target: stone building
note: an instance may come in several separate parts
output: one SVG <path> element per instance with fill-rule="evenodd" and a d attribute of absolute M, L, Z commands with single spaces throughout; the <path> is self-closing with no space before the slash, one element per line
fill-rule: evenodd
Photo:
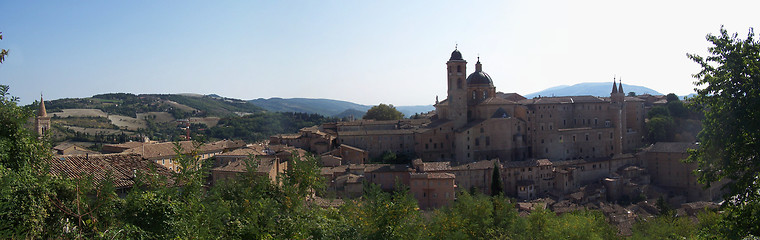
<path fill-rule="evenodd" d="M 450 205 L 454 200 L 455 196 L 454 193 L 455 186 L 454 182 L 455 176 L 450 173 L 410 173 L 410 183 L 409 181 L 410 192 L 417 200 L 420 208 L 425 209 L 436 208 Z"/>
<path fill-rule="evenodd" d="M 609 97 L 582 96 L 560 97 L 542 97 L 527 99 L 515 93 L 497 93 L 491 77 L 484 71 L 480 60 L 475 64 L 476 70 L 465 78 L 467 63 L 458 50 L 454 50 L 447 64 L 447 76 L 448 98 L 435 104 L 437 114 L 432 119 L 431 123 L 418 131 L 416 154 L 426 161 L 451 161 L 464 163 L 498 158 L 502 161 L 517 161 L 529 159 L 569 160 L 608 157 L 634 151 L 636 147 L 641 146 L 645 112 L 643 100 L 633 97 L 626 97 L 621 83 L 614 82 Z"/>
<path fill-rule="evenodd" d="M 709 188 L 705 189 L 703 184 L 699 183 L 697 177 L 693 172 L 697 169 L 697 163 L 684 163 L 683 160 L 687 158 L 689 149 L 696 149 L 700 145 L 689 142 L 658 142 L 649 147 L 645 148 L 641 155 L 643 164 L 647 169 L 650 174 L 652 184 L 662 187 L 669 191 L 669 195 L 673 196 L 677 195 L 686 196 L 688 201 L 709 201 L 719 199 L 722 195 L 721 188 L 726 181 L 713 183 Z"/>

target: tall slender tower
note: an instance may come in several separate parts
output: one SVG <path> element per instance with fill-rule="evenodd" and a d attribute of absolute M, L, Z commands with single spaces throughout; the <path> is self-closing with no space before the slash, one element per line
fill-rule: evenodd
<path fill-rule="evenodd" d="M 51 125 L 50 121 L 50 117 L 47 115 L 43 97 L 41 94 L 40 104 L 38 112 L 36 117 L 35 118 L 35 124 L 37 132 L 40 137 L 42 136 L 50 129 Z"/>
<path fill-rule="evenodd" d="M 611 110 L 613 111 L 614 137 L 613 145 L 614 149 L 614 155 L 622 154 L 624 138 L 626 133 L 626 116 L 624 98 L 625 100 L 625 94 L 622 87 L 622 80 L 617 87 L 616 84 L 615 79 L 613 79 L 613 85 L 611 95 L 610 97 L 611 101 Z"/>
<path fill-rule="evenodd" d="M 447 67 L 448 85 L 448 99 L 449 109 L 447 119 L 448 119 L 454 122 L 454 127 L 458 128 L 465 125 L 467 122 L 467 97 L 466 99 L 467 88 L 465 80 L 466 72 L 466 66 L 467 62 L 463 59 L 461 54 L 456 48 L 451 54 L 450 60 L 446 63 Z"/>

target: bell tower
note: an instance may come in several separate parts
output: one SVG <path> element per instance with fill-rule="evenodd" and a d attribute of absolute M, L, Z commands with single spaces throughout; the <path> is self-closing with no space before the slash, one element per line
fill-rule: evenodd
<path fill-rule="evenodd" d="M 40 137 L 47 133 L 51 126 L 50 120 L 51 118 L 47 115 L 43 97 L 41 96 L 40 103 L 38 112 L 36 117 L 35 118 L 35 127 L 37 132 Z"/>
<path fill-rule="evenodd" d="M 448 95 L 447 99 L 449 107 L 448 115 L 446 118 L 454 122 L 454 127 L 457 128 L 463 126 L 467 123 L 467 100 L 466 96 L 467 91 L 466 80 L 466 66 L 467 62 L 463 59 L 461 54 L 455 46 L 455 50 L 451 54 L 449 61 L 447 61 Z"/>
<path fill-rule="evenodd" d="M 613 79 L 612 92 L 611 90 L 610 99 L 611 103 L 612 119 L 614 127 L 613 133 L 614 137 L 613 146 L 613 151 L 615 155 L 622 154 L 623 150 L 623 146 L 624 138 L 626 135 L 627 130 L 626 123 L 626 118 L 625 95 L 622 85 L 622 79 L 620 80 L 619 85 L 616 86 L 616 79 Z"/>

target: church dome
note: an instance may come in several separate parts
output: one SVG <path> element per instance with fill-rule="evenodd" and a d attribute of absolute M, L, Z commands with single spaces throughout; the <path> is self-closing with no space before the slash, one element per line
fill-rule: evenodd
<path fill-rule="evenodd" d="M 462 58 L 462 54 L 457 50 L 459 49 L 455 49 L 451 54 L 451 56 L 449 60 L 451 61 L 452 60 L 465 60 Z"/>
<path fill-rule="evenodd" d="M 493 82 L 490 76 L 486 73 L 482 71 L 476 71 L 471 74 L 467 77 L 466 82 L 469 85 L 473 84 L 480 85 L 493 85 Z"/>

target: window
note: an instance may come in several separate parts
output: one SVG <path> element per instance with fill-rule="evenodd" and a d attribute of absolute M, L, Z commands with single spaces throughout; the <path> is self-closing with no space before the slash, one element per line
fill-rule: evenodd
<path fill-rule="evenodd" d="M 461 66 L 457 66 L 457 71 L 458 73 L 461 72 Z"/>
<path fill-rule="evenodd" d="M 475 146 L 479 146 L 479 138 L 476 138 L 475 141 Z"/>
<path fill-rule="evenodd" d="M 472 93 L 472 99 L 475 100 L 476 98 L 476 93 L 474 90 Z"/>
<path fill-rule="evenodd" d="M 457 88 L 460 89 L 462 88 L 462 80 L 460 77 L 457 81 Z"/>
<path fill-rule="evenodd" d="M 483 99 L 486 99 L 487 97 L 487 92 L 485 91 L 483 91 Z"/>
<path fill-rule="evenodd" d="M 485 139 L 486 142 L 486 146 L 490 146 L 490 137 L 487 136 Z"/>

